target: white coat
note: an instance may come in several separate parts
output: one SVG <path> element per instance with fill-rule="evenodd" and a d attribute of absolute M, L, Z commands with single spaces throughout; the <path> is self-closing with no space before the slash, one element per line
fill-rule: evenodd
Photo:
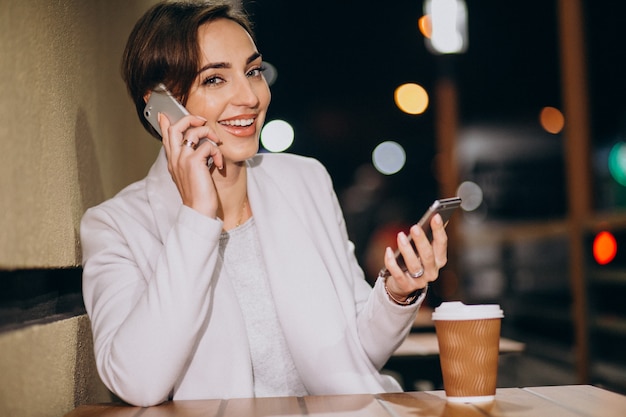
<path fill-rule="evenodd" d="M 146 178 L 127 187 L 113 198 L 87 211 L 80 224 L 83 255 L 83 293 L 86 308 L 92 323 L 96 361 L 101 378 L 111 391 L 129 403 L 144 406 L 157 404 L 168 399 L 196 399 L 254 397 L 249 348 L 243 319 L 234 290 L 221 266 L 217 247 L 223 222 L 202 215 L 184 205 L 167 169 L 166 155 L 162 150 Z M 307 390 L 311 395 L 400 391 L 398 382 L 378 372 L 409 331 L 424 294 L 411 307 L 398 306 L 389 300 L 380 281 L 372 288 L 365 280 L 348 238 L 342 213 L 327 171 L 314 159 L 284 154 L 259 154 L 247 162 L 249 204 L 253 212 L 278 317 L 297 370 Z"/>

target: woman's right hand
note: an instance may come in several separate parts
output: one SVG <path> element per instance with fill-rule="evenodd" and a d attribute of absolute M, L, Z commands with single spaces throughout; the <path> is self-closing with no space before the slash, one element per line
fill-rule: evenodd
<path fill-rule="evenodd" d="M 223 169 L 223 158 L 218 146 L 220 142 L 213 131 L 206 124 L 206 120 L 198 116 L 188 115 L 172 125 L 166 115 L 159 113 L 158 119 L 162 134 L 162 140 L 168 162 L 168 169 L 177 187 L 182 199 L 183 204 L 207 216 L 215 218 L 218 207 L 218 198 L 211 174 L 211 169 Z M 186 145 L 185 140 L 197 145 L 197 148 Z M 213 161 L 213 166 L 209 168 L 208 163 L 210 157 Z M 209 138 L 199 143 L 202 138 Z"/>

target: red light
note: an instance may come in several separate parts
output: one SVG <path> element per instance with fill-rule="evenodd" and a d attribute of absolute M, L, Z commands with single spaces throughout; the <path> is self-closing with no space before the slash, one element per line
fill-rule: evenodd
<path fill-rule="evenodd" d="M 615 257 L 617 252 L 617 245 L 615 237 L 611 233 L 607 231 L 602 231 L 596 235 L 593 244 L 593 255 L 595 260 L 598 264 L 603 265 L 610 263 Z"/>

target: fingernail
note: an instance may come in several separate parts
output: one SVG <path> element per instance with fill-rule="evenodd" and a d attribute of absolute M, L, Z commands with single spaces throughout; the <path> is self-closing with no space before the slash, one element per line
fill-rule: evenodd
<path fill-rule="evenodd" d="M 440 214 L 438 214 L 435 216 L 435 220 L 436 224 L 442 224 L 442 219 Z"/>
<path fill-rule="evenodd" d="M 400 232 L 398 235 L 398 236 L 400 240 L 403 244 L 408 244 L 409 242 L 407 237 L 405 233 L 404 232 Z"/>
<path fill-rule="evenodd" d="M 157 120 L 160 124 L 161 120 L 161 114 L 162 116 L 161 112 L 158 112 L 157 115 Z"/>
<path fill-rule="evenodd" d="M 207 119 L 201 116 L 197 116 L 197 114 L 195 117 L 205 122 L 207 122 Z"/>

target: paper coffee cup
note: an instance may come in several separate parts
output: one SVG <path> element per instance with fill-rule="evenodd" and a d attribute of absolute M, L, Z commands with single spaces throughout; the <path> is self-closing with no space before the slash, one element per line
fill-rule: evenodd
<path fill-rule="evenodd" d="M 445 392 L 449 402 L 486 402 L 494 400 L 496 388 L 501 320 L 504 314 L 499 305 L 492 304 L 466 305 L 460 302 L 444 302 L 433 311 L 432 318 L 435 324 L 440 354 L 440 361 Z"/>

